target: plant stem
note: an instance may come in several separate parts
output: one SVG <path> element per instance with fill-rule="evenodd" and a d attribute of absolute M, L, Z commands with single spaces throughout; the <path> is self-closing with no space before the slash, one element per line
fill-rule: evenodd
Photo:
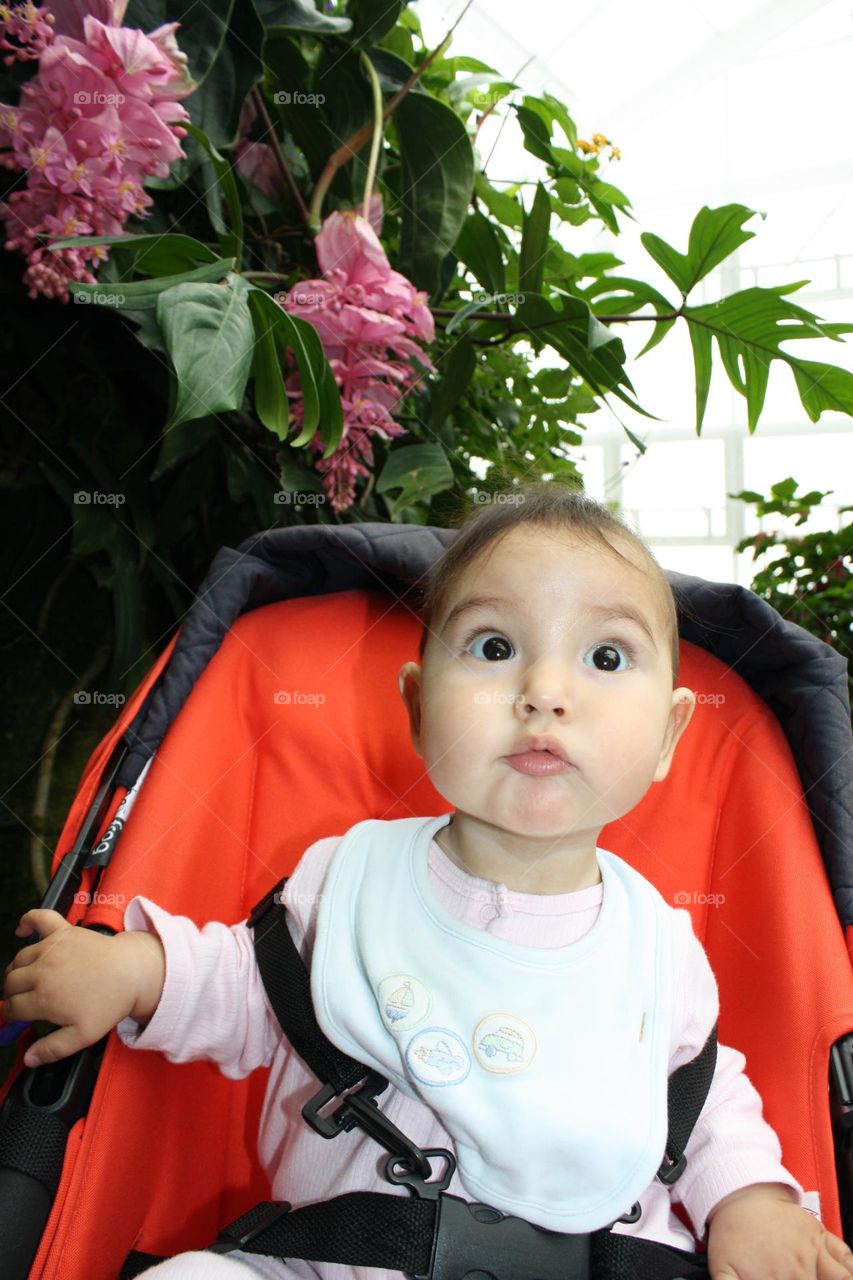
<path fill-rule="evenodd" d="M 338 170 L 361 150 L 373 133 L 373 125 L 365 124 L 332 153 L 314 189 L 308 216 L 308 227 L 316 234 L 320 229 L 321 224 L 320 211 L 327 192 Z M 388 120 L 395 109 L 436 58 L 448 45 L 455 29 L 473 2 L 469 0 L 445 38 L 424 60 L 389 101 L 383 110 L 383 124 Z"/>
<path fill-rule="evenodd" d="M 309 215 L 305 203 L 288 165 L 268 112 L 261 92 L 258 86 L 254 86 L 251 92 L 253 101 L 262 120 L 272 148 L 294 202 L 304 222 L 308 222 Z"/>
<path fill-rule="evenodd" d="M 602 323 L 659 322 L 674 320 L 682 315 L 681 311 L 650 315 L 594 315 L 595 319 Z M 510 318 L 510 314 L 506 312 L 474 312 L 477 321 L 505 321 Z M 429 308 L 434 316 L 452 316 L 457 314 L 457 310 L 452 308 Z M 526 325 L 525 328 L 532 329 L 550 326 L 559 321 L 559 317 L 555 316 L 539 325 Z"/>
<path fill-rule="evenodd" d="M 366 221 L 369 217 L 369 204 L 376 175 L 383 129 L 383 106 L 381 89 L 375 69 L 367 53 L 362 50 L 360 56 L 371 83 L 374 111 L 373 135 L 364 191 L 362 215 Z"/>

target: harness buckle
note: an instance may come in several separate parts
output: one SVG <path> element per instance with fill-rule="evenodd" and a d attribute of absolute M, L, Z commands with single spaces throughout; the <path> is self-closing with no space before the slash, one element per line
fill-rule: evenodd
<path fill-rule="evenodd" d="M 549 1231 L 520 1218 L 507 1215 L 490 1206 L 468 1202 L 458 1197 L 442 1192 L 437 1196 L 437 1214 L 429 1272 L 424 1276 L 415 1276 L 412 1280 L 484 1280 L 487 1276 L 491 1280 L 590 1280 L 590 1233 L 566 1234 Z"/>
<path fill-rule="evenodd" d="M 683 1152 L 676 1161 L 673 1161 L 668 1152 L 665 1152 L 663 1161 L 656 1175 L 661 1182 L 668 1186 L 676 1182 L 682 1174 L 686 1166 L 687 1162 L 686 1156 Z"/>
<path fill-rule="evenodd" d="M 433 1200 L 437 1206 L 429 1270 L 425 1273 L 413 1273 L 412 1280 L 578 1280 L 590 1280 L 591 1254 L 591 1233 L 568 1234 L 551 1231 L 487 1205 L 468 1202 L 445 1191 L 456 1168 L 455 1156 L 447 1149 L 427 1149 L 425 1156 L 445 1158 L 448 1166 L 440 1176 L 431 1182 L 406 1169 L 398 1170 L 393 1156 L 385 1164 L 385 1178 L 393 1183 L 407 1185 L 420 1198 Z"/>
<path fill-rule="evenodd" d="M 358 1126 L 396 1158 L 424 1178 L 428 1178 L 430 1173 L 429 1161 L 419 1147 L 402 1133 L 380 1110 L 375 1095 L 382 1092 L 388 1085 L 388 1081 L 377 1072 L 369 1069 L 365 1077 L 354 1090 L 342 1096 L 339 1105 L 325 1115 L 320 1115 L 320 1110 L 333 1099 L 341 1096 L 333 1084 L 327 1084 L 302 1107 L 302 1116 L 315 1131 L 325 1138 L 334 1138 Z"/>

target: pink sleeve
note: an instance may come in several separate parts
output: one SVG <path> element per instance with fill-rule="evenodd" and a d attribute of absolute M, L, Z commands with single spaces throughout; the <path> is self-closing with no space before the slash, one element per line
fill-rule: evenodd
<path fill-rule="evenodd" d="M 229 926 L 214 921 L 200 928 L 184 916 L 174 916 L 142 896 L 130 901 L 124 916 L 124 929 L 154 932 L 159 936 L 165 950 L 166 968 L 164 988 L 155 1013 L 142 1031 L 134 1019 L 125 1017 L 115 1030 L 128 1047 L 161 1051 L 170 1062 L 181 1063 L 203 1059 L 216 1062 L 224 1076 L 241 1079 L 256 1068 L 269 1065 L 283 1035 L 268 1002 L 254 955 L 252 934 L 245 922 Z M 303 959 L 309 961 L 321 888 L 328 862 L 341 837 L 331 837 L 309 846 L 284 891 L 292 934 Z"/>
<path fill-rule="evenodd" d="M 707 1216 L 727 1194 L 757 1183 L 778 1183 L 790 1189 L 798 1205 L 805 1207 L 804 1189 L 781 1163 L 781 1146 L 775 1130 L 763 1119 L 761 1097 L 744 1072 L 746 1060 L 742 1052 L 718 1043 L 716 1068 L 706 1102 L 686 1147 L 687 1167 L 672 1188 L 672 1201 L 685 1205 L 698 1240 L 704 1240 Z M 679 910 L 676 915 L 684 918 L 677 931 L 682 948 L 680 963 L 676 955 L 675 1021 L 682 1029 L 670 1063 L 670 1073 L 700 1052 L 719 1013 L 717 984 L 703 948 L 695 935 L 688 912 Z"/>

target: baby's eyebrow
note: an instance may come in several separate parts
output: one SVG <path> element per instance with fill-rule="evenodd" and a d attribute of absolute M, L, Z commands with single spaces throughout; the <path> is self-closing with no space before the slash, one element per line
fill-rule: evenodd
<path fill-rule="evenodd" d="M 611 605 L 594 605 L 589 607 L 587 612 L 601 622 L 612 621 L 629 621 L 635 623 L 646 635 L 652 644 L 656 644 L 656 640 L 652 630 L 644 615 L 629 602 L 618 602 Z"/>
<path fill-rule="evenodd" d="M 472 596 L 459 602 L 451 609 L 444 623 L 444 629 L 448 627 L 464 613 L 470 610 L 480 608 L 495 608 L 502 607 L 514 610 L 518 608 L 518 603 L 510 599 L 492 596 Z"/>

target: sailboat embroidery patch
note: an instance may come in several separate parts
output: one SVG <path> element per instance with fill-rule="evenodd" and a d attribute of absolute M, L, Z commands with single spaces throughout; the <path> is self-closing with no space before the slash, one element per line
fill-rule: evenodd
<path fill-rule="evenodd" d="M 381 1016 L 387 1028 L 395 1032 L 408 1030 L 423 1021 L 431 1008 L 432 1000 L 427 988 L 413 976 L 404 974 L 396 974 L 386 978 L 380 983 L 378 993 L 378 1003 Z"/>

